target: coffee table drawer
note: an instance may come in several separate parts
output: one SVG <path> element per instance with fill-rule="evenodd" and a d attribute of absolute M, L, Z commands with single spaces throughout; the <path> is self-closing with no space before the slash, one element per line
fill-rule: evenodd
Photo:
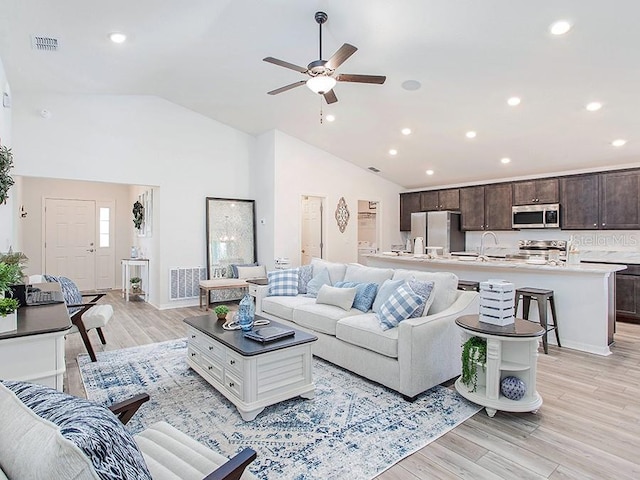
<path fill-rule="evenodd" d="M 241 377 L 243 374 L 243 369 L 244 359 L 237 353 L 227 349 L 226 356 L 226 361 L 225 366 L 228 370 L 232 371 Z"/>
<path fill-rule="evenodd" d="M 243 400 L 243 385 L 242 381 L 231 372 L 225 370 L 224 375 L 224 387 L 228 390 L 241 400 Z"/>
<path fill-rule="evenodd" d="M 190 328 L 188 331 L 188 342 L 190 345 L 194 345 L 207 355 L 219 359 L 222 363 L 225 357 L 224 353 L 225 349 L 222 345 L 196 329 Z"/>
<path fill-rule="evenodd" d="M 215 381 L 222 383 L 224 375 L 223 368 L 221 364 L 203 355 L 201 358 L 201 362 L 199 362 L 201 366 L 207 374 L 211 376 Z"/>

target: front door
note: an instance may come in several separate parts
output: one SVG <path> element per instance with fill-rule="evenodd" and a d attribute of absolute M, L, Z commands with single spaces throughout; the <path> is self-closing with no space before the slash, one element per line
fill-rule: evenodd
<path fill-rule="evenodd" d="M 302 196 L 301 239 L 301 251 L 300 264 L 305 265 L 310 264 L 313 257 L 319 258 L 323 258 L 323 198 L 312 196 Z"/>
<path fill-rule="evenodd" d="M 96 249 L 95 234 L 96 236 L 96 201 L 88 200 L 45 199 L 45 256 L 44 273 L 59 276 L 64 276 L 73 280 L 80 290 L 91 290 L 96 288 L 96 269 L 95 265 Z"/>

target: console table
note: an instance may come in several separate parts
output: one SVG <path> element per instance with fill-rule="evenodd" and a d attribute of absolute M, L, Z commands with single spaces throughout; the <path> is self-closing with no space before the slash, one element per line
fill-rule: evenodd
<path fill-rule="evenodd" d="M 539 339 L 545 330 L 537 323 L 515 318 L 515 324 L 498 326 L 479 321 L 479 315 L 466 315 L 456 319 L 456 323 L 463 331 L 463 342 L 472 337 L 481 337 L 487 341 L 487 357 L 484 369 L 478 365 L 478 378 L 476 392 L 469 391 L 469 387 L 462 382 L 462 376 L 455 381 L 455 389 L 465 398 L 477 404 L 484 406 L 488 415 L 493 418 L 497 410 L 516 412 L 536 412 L 542 404 L 542 399 L 536 389 L 536 374 Z M 512 400 L 503 396 L 500 391 L 501 379 L 507 376 L 514 376 L 523 380 L 526 386 L 525 396 L 519 400 Z"/>
<path fill-rule="evenodd" d="M 63 390 L 63 377 L 65 370 L 65 346 L 64 337 L 72 325 L 65 303 L 54 304 L 37 306 L 27 306 L 19 308 L 17 312 L 17 330 L 0 334 L 0 378 L 8 380 L 15 380 L 32 382 Z M 60 288 L 58 283 L 35 284 L 43 290 L 54 290 Z"/>
<path fill-rule="evenodd" d="M 129 301 L 130 290 L 131 290 L 130 282 L 132 270 L 139 273 L 139 275 L 142 280 L 142 292 L 134 294 L 144 298 L 148 298 L 149 280 L 149 259 L 135 259 L 121 259 L 122 273 L 122 291 L 126 302 Z"/>

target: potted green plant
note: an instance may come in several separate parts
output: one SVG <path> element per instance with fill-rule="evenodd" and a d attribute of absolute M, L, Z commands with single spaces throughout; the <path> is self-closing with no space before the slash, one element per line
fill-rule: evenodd
<path fill-rule="evenodd" d="M 468 339 L 462 346 L 462 383 L 469 387 L 471 392 L 475 392 L 477 389 L 477 370 L 480 365 L 483 369 L 486 364 L 486 340 L 482 338 L 474 336 Z"/>
<path fill-rule="evenodd" d="M 13 165 L 13 158 L 11 150 L 5 146 L 0 146 L 0 204 L 6 203 L 9 189 L 14 185 L 14 181 L 9 173 Z"/>
<path fill-rule="evenodd" d="M 142 290 L 141 285 L 142 279 L 139 277 L 131 277 L 130 280 L 132 293 L 138 294 L 142 293 Z"/>
<path fill-rule="evenodd" d="M 11 297 L 10 286 L 15 284 L 21 280 L 20 270 L 19 265 L 0 262 L 0 333 L 16 330 L 17 326 L 17 318 L 16 311 L 20 305 L 19 301 Z"/>
<path fill-rule="evenodd" d="M 229 308 L 225 305 L 218 305 L 213 309 L 216 314 L 218 319 L 221 320 L 226 320 L 226 316 L 229 312 Z"/>

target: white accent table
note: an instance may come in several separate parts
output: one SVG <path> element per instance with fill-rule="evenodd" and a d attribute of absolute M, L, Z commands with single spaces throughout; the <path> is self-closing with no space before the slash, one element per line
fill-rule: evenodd
<path fill-rule="evenodd" d="M 478 365 L 478 378 L 476 392 L 470 391 L 470 387 L 462 383 L 462 376 L 456 380 L 455 387 L 459 394 L 471 401 L 485 407 L 487 414 L 492 418 L 498 410 L 513 412 L 537 412 L 543 401 L 536 389 L 536 375 L 539 339 L 545 330 L 537 323 L 515 318 L 515 324 L 504 326 L 492 325 L 479 321 L 479 315 L 466 315 L 456 319 L 456 323 L 462 330 L 463 342 L 474 336 L 484 338 L 487 343 L 487 357 L 485 369 Z M 512 400 L 503 396 L 500 391 L 501 379 L 507 376 L 515 376 L 524 381 L 527 389 L 524 397 L 519 400 Z"/>
<path fill-rule="evenodd" d="M 142 292 L 134 294 L 148 300 L 149 278 L 149 259 L 121 259 L 122 275 L 122 291 L 125 301 L 129 301 L 130 291 L 130 281 L 133 271 L 140 274 L 139 275 L 142 280 Z"/>
<path fill-rule="evenodd" d="M 312 343 L 318 339 L 313 335 L 297 330 L 293 336 L 264 344 L 245 338 L 241 330 L 223 330 L 222 323 L 213 315 L 205 315 L 184 319 L 188 326 L 187 338 L 188 342 L 187 364 L 237 407 L 243 420 L 248 421 L 253 420 L 267 406 L 298 396 L 309 399 L 315 397 L 315 387 L 312 376 Z M 271 322 L 270 325 L 285 327 L 275 322 Z"/>

